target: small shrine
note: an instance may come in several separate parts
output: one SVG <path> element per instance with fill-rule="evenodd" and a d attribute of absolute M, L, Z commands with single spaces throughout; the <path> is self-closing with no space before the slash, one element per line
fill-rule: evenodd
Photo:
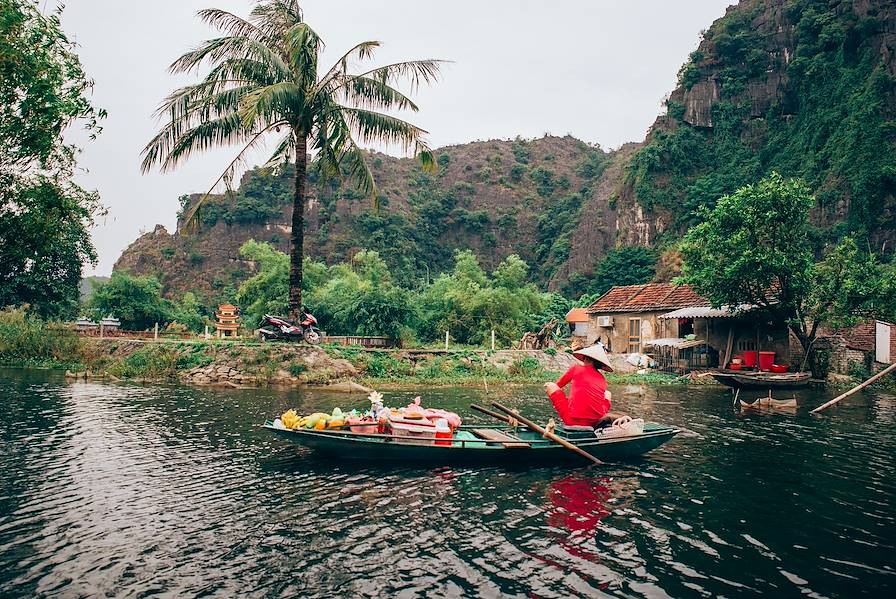
<path fill-rule="evenodd" d="M 216 319 L 215 326 L 218 338 L 229 337 L 237 337 L 240 325 L 239 322 L 240 317 L 238 308 L 230 304 L 224 304 L 219 306 L 218 310 L 215 314 Z"/>

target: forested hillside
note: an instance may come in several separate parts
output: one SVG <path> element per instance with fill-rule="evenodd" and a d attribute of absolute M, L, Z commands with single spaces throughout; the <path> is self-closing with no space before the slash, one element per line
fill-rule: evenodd
<path fill-rule="evenodd" d="M 570 137 L 545 137 L 537 140 L 489 141 L 442 148 L 434 152 L 439 166 L 437 174 L 424 173 L 416 161 L 372 153 L 370 160 L 380 191 L 377 208 L 372 199 L 335 180 L 323 181 L 311 170 L 306 249 L 311 256 L 330 262 L 348 261 L 359 249 L 377 249 L 399 281 L 410 287 L 452 267 L 454 250 L 472 248 L 488 269 L 514 252 L 533 265 L 532 277 L 541 284 L 557 286 L 566 280 L 565 265 L 571 255 L 573 233 L 582 219 L 583 208 L 599 204 L 596 191 L 611 157 L 607 152 Z M 286 252 L 291 218 L 292 171 L 274 175 L 258 169 L 248 172 L 233 193 L 216 195 L 201 209 L 198 228 L 186 233 L 181 222 L 174 236 L 159 228 L 137 240 L 124 254 L 115 267 L 159 276 L 169 292 L 190 289 L 211 292 L 243 279 L 254 266 L 239 259 L 238 249 L 248 238 L 269 242 Z M 611 223 L 604 222 L 588 234 L 594 240 L 584 251 L 591 254 L 592 261 L 612 247 Z M 184 210 L 199 196 L 181 198 Z"/>
<path fill-rule="evenodd" d="M 679 74 L 679 84 L 642 144 L 631 144 L 609 153 L 571 137 L 479 142 L 437 149 L 438 174 L 424 174 L 415 162 L 375 153 L 371 162 L 380 188 L 379 209 L 348 186 L 312 177 L 306 252 L 329 263 L 348 260 L 360 249 L 377 249 L 401 284 L 411 287 L 450 267 L 455 249 L 471 248 L 488 269 L 513 252 L 529 262 L 532 280 L 573 297 L 600 288 L 599 282 L 637 267 L 642 276 L 668 278 L 678 270 L 673 244 L 718 198 L 773 171 L 804 179 L 819 200 L 813 215 L 821 240 L 850 232 L 886 257 L 896 244 L 896 123 L 896 9 L 891 1 L 744 0 L 711 26 Z M 216 196 L 203 211 L 198 231 L 171 234 L 159 228 L 137 240 L 122 256 L 115 268 L 158 275 L 170 295 L 193 289 L 209 297 L 223 294 L 254 271 L 253 263 L 240 259 L 237 248 L 248 239 L 267 241 L 286 251 L 289 232 L 290 172 L 275 176 L 256 169 L 247 174 L 233 193 Z M 621 257 L 612 248 L 652 247 Z M 643 262 L 659 258 L 656 268 Z"/>

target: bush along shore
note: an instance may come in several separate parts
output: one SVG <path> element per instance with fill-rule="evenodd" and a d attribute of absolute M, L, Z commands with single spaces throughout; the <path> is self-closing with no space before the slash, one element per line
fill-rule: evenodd
<path fill-rule="evenodd" d="M 484 383 L 533 384 L 555 379 L 575 361 L 571 355 L 563 351 L 465 350 L 442 351 L 429 349 L 373 350 L 356 347 L 212 340 L 206 341 L 146 341 L 116 338 L 82 338 L 68 328 L 28 318 L 17 312 L 5 312 L 0 320 L 0 364 L 13 367 L 39 367 L 65 369 L 69 377 L 146 382 L 178 382 L 187 384 L 228 386 L 321 385 L 344 391 L 362 391 L 366 388 L 413 385 L 480 385 Z M 613 374 L 607 376 L 612 383 L 640 382 L 652 384 L 670 383 L 675 378 L 663 375 Z"/>

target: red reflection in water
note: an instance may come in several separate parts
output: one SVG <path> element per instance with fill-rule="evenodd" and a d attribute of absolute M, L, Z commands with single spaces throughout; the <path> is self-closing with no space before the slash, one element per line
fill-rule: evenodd
<path fill-rule="evenodd" d="M 552 506 L 548 514 L 548 524 L 554 527 L 567 529 L 572 533 L 592 531 L 596 528 L 600 521 L 610 513 L 606 506 L 607 501 L 612 496 L 609 488 L 605 486 L 606 479 L 592 478 L 580 478 L 573 476 L 568 476 L 552 482 L 548 491 L 548 495 Z"/>

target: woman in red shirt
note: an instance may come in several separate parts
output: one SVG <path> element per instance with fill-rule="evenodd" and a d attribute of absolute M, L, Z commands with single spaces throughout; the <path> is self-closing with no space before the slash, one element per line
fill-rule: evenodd
<path fill-rule="evenodd" d="M 595 426 L 609 415 L 611 406 L 611 395 L 607 388 L 607 382 L 600 370 L 613 371 L 606 353 L 600 343 L 574 351 L 573 355 L 583 363 L 574 365 L 555 383 L 546 383 L 545 388 L 547 393 L 564 424 L 574 426 Z M 572 382 L 568 399 L 562 388 Z"/>

